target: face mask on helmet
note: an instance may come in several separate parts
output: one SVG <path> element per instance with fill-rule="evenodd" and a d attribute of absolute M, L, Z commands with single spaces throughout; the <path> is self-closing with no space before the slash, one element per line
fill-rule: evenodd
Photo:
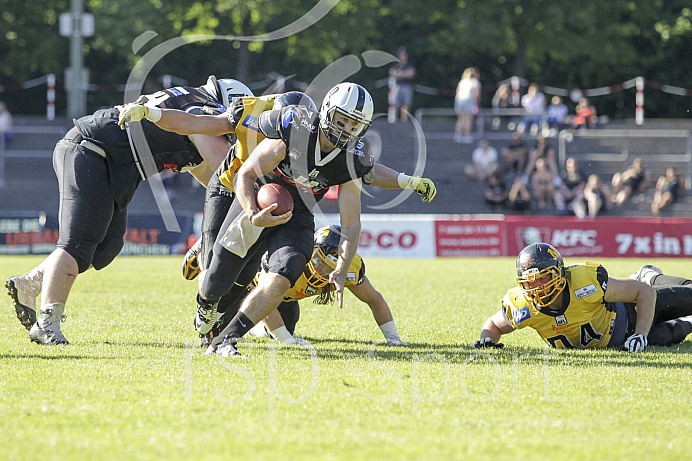
<path fill-rule="evenodd" d="M 331 89 L 323 101 L 320 111 L 320 127 L 329 140 L 335 147 L 342 148 L 355 142 L 359 138 L 364 136 L 371 123 L 374 110 L 374 106 L 371 95 L 361 86 L 353 83 L 342 83 Z"/>
<path fill-rule="evenodd" d="M 545 307 L 552 303 L 559 294 L 564 290 L 566 283 L 564 265 L 561 255 L 555 248 L 548 244 L 540 243 L 527 246 L 519 253 L 516 264 L 517 274 L 516 280 L 526 298 L 539 307 Z"/>
<path fill-rule="evenodd" d="M 245 85 L 239 81 L 232 79 L 216 79 L 216 77 L 212 75 L 208 79 L 205 89 L 216 97 L 224 105 L 227 109 L 236 98 L 249 96 L 250 97 L 254 96 L 251 90 Z"/>
<path fill-rule="evenodd" d="M 307 265 L 305 273 L 308 279 L 308 284 L 316 288 L 324 287 L 328 282 L 329 274 L 335 269 L 338 258 L 338 252 L 341 234 L 340 226 L 327 226 L 316 231 L 314 238 L 314 247 L 312 255 Z"/>
<path fill-rule="evenodd" d="M 296 91 L 292 91 L 283 94 L 277 97 L 274 101 L 273 110 L 277 110 L 290 105 L 298 105 L 306 107 L 312 110 L 317 110 L 316 106 L 313 100 L 306 94 L 301 92 Z"/>

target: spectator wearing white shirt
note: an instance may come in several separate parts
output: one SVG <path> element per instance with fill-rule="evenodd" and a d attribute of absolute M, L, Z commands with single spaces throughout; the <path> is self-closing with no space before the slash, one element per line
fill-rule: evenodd
<path fill-rule="evenodd" d="M 472 179 L 477 180 L 484 181 L 498 170 L 498 153 L 496 149 L 491 146 L 488 140 L 482 139 L 480 142 L 478 147 L 472 152 L 472 164 L 465 165 L 464 170 L 465 174 Z"/>
<path fill-rule="evenodd" d="M 527 94 L 521 98 L 521 105 L 526 110 L 526 114 L 517 129 L 521 134 L 529 128 L 531 135 L 536 135 L 541 126 L 546 104 L 544 94 L 538 90 L 538 86 L 534 84 L 529 85 Z"/>

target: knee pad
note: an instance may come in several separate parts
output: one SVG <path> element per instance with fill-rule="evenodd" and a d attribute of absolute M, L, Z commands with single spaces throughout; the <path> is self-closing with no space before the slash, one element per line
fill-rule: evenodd
<path fill-rule="evenodd" d="M 96 243 L 82 242 L 79 244 L 70 243 L 63 245 L 59 244 L 55 247 L 62 249 L 75 259 L 78 265 L 79 273 L 81 274 L 91 267 L 96 246 Z"/>
<path fill-rule="evenodd" d="M 647 338 L 649 344 L 655 346 L 670 346 L 682 342 L 692 331 L 692 325 L 688 322 L 676 319 L 653 325 Z"/>
<path fill-rule="evenodd" d="M 93 255 L 92 264 L 96 270 L 100 270 L 110 264 L 121 251 L 124 245 L 123 239 L 106 238 L 97 246 Z"/>

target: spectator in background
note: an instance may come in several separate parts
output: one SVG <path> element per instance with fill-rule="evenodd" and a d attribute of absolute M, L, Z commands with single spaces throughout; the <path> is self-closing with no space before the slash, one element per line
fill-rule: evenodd
<path fill-rule="evenodd" d="M 538 207 L 542 209 L 552 203 L 555 190 L 555 181 L 556 177 L 553 172 L 550 171 L 544 158 L 538 158 L 535 165 L 536 168 L 531 177 L 531 183 L 533 194 L 536 199 Z"/>
<path fill-rule="evenodd" d="M 500 115 L 500 109 L 515 108 L 516 106 L 512 100 L 512 95 L 510 87 L 506 84 L 500 84 L 497 89 L 491 101 L 494 116 L 492 122 L 492 130 L 498 130 L 502 124 L 502 119 Z M 507 128 L 512 131 L 516 125 L 512 120 L 511 125 L 507 123 Z"/>
<path fill-rule="evenodd" d="M 413 91 L 413 84 L 412 79 L 415 74 L 415 67 L 409 61 L 406 47 L 401 46 L 398 50 L 398 55 L 399 61 L 390 70 L 390 75 L 395 77 L 396 81 L 395 86 L 395 104 L 401 121 L 406 121 L 409 114 L 409 110 L 412 103 Z"/>
<path fill-rule="evenodd" d="M 566 159 L 565 171 L 561 173 L 555 192 L 554 199 L 559 214 L 566 215 L 572 212 L 580 219 L 584 218 L 586 214 L 586 208 L 583 199 L 583 191 L 586 183 L 583 175 L 579 172 L 579 168 L 577 162 L 572 156 Z"/>
<path fill-rule="evenodd" d="M 511 143 L 506 147 L 501 149 L 501 153 L 503 160 L 505 171 L 512 182 L 514 177 L 522 175 L 526 167 L 528 154 L 528 150 L 525 145 L 520 134 L 515 132 L 512 135 Z"/>
<path fill-rule="evenodd" d="M 479 79 L 479 71 L 474 67 L 469 67 L 463 73 L 457 87 L 454 106 L 457 117 L 455 128 L 455 142 L 471 143 L 472 139 L 470 135 L 474 118 L 479 110 L 481 85 Z"/>
<path fill-rule="evenodd" d="M 632 165 L 623 172 L 615 173 L 611 181 L 614 189 L 614 195 L 613 200 L 619 207 L 627 202 L 633 194 L 643 191 L 649 185 L 650 179 L 649 173 L 641 158 L 638 157 L 633 160 Z"/>
<path fill-rule="evenodd" d="M 674 203 L 685 190 L 684 185 L 678 178 L 675 168 L 671 167 L 666 170 L 665 175 L 659 177 L 656 186 L 656 190 L 651 205 L 651 210 L 653 215 L 658 215 L 660 211 Z"/>
<path fill-rule="evenodd" d="M 536 161 L 540 158 L 545 159 L 548 169 L 553 173 L 554 177 L 558 175 L 558 168 L 555 148 L 554 149 L 542 135 L 537 140 L 535 147 L 529 151 L 528 159 L 524 173 L 524 177 L 530 177 L 535 169 Z"/>
<path fill-rule="evenodd" d="M 551 104 L 547 107 L 545 125 L 548 131 L 548 135 L 552 136 L 564 127 L 564 120 L 568 113 L 568 108 L 563 102 L 561 96 L 553 96 L 551 100 Z"/>
<path fill-rule="evenodd" d="M 590 105 L 587 98 L 581 98 L 575 109 L 575 115 L 572 120 L 571 129 L 581 129 L 592 128 L 595 124 L 597 119 L 596 116 L 596 111 L 594 107 Z"/>
<path fill-rule="evenodd" d="M 0 101 L 0 136 L 2 136 L 2 140 L 0 142 L 5 148 L 13 138 L 12 128 L 13 124 L 12 116 L 7 108 L 6 104 L 2 101 Z"/>
<path fill-rule="evenodd" d="M 511 210 L 529 212 L 530 208 L 531 194 L 526 185 L 521 177 L 516 177 L 509 192 L 508 199 L 508 208 Z"/>
<path fill-rule="evenodd" d="M 508 191 L 502 180 L 501 176 L 497 173 L 496 173 L 489 176 L 485 193 L 485 201 L 490 206 L 493 211 L 499 211 L 505 204 L 508 197 Z"/>
<path fill-rule="evenodd" d="M 495 173 L 498 169 L 498 153 L 496 149 L 491 146 L 488 140 L 482 139 L 478 147 L 472 152 L 472 164 L 466 165 L 464 168 L 464 173 L 472 179 L 477 180 L 486 181 L 490 175 Z"/>
<path fill-rule="evenodd" d="M 529 130 L 532 135 L 536 135 L 541 127 L 543 115 L 546 107 L 545 95 L 539 91 L 537 84 L 529 84 L 528 93 L 521 98 L 521 106 L 526 110 L 526 114 L 517 129 L 521 133 Z"/>
<path fill-rule="evenodd" d="M 610 208 L 610 200 L 611 192 L 607 186 L 602 183 L 599 175 L 595 174 L 591 174 L 588 178 L 583 193 L 584 200 L 586 204 L 588 216 L 591 218 L 595 218 L 599 212 L 607 210 Z"/>

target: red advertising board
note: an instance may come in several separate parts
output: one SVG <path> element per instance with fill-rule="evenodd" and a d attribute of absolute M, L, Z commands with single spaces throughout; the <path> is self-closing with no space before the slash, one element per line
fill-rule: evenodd
<path fill-rule="evenodd" d="M 477 219 L 471 216 L 455 219 L 435 221 L 435 232 L 437 256 L 451 257 L 462 256 L 503 256 L 506 252 L 506 245 L 503 245 L 504 223 L 501 217 L 494 219 L 483 218 Z"/>
<path fill-rule="evenodd" d="M 692 257 L 692 220 L 683 218 L 619 218 L 601 217 L 591 220 L 579 220 L 575 218 L 547 217 L 534 217 L 506 216 L 505 225 L 508 255 L 515 255 L 528 244 L 540 241 L 549 243 L 558 249 L 563 257 L 588 257 L 592 256 L 607 257 L 677 257 L 688 258 Z"/>

